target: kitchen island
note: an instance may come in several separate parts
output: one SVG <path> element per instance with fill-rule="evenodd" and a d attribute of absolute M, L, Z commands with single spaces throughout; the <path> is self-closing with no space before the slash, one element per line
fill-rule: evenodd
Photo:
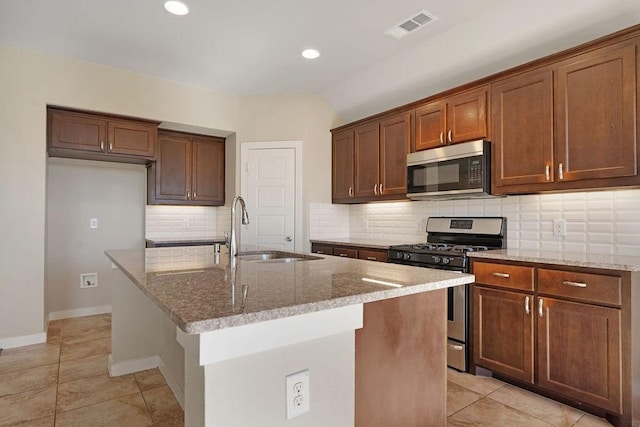
<path fill-rule="evenodd" d="M 254 257 L 241 257 L 230 266 L 228 254 L 218 254 L 210 247 L 157 248 L 140 251 L 108 251 L 107 255 L 118 268 L 114 272 L 112 306 L 112 352 L 109 363 L 111 376 L 121 375 L 159 366 L 185 411 L 186 426 L 283 425 L 297 426 L 408 425 L 444 425 L 446 418 L 446 288 L 473 282 L 473 276 L 435 270 L 332 257 L 275 253 L 298 260 L 259 260 Z M 309 372 L 310 411 L 287 421 L 285 376 L 304 370 Z"/>

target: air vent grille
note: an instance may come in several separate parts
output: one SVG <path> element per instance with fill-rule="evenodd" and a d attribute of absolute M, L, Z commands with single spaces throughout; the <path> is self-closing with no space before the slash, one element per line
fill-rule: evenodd
<path fill-rule="evenodd" d="M 386 34 L 396 39 L 400 39 L 413 32 L 423 27 L 427 24 L 438 19 L 436 16 L 424 10 L 422 10 L 413 16 L 392 27 L 385 31 Z"/>

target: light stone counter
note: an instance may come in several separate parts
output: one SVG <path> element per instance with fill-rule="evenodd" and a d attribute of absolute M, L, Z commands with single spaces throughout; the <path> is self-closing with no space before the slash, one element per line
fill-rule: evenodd
<path fill-rule="evenodd" d="M 342 245 L 363 247 L 375 249 L 389 249 L 390 246 L 403 244 L 426 243 L 426 235 L 421 236 L 417 236 L 413 239 L 409 239 L 406 237 L 399 239 L 378 239 L 356 238 L 334 238 L 310 239 L 311 243 L 334 245 Z"/>
<path fill-rule="evenodd" d="M 590 254 L 566 252 L 543 251 L 516 249 L 503 249 L 499 250 L 492 250 L 480 252 L 472 252 L 467 255 L 474 258 L 540 263 L 563 266 L 572 266 L 624 271 L 640 271 L 640 256 L 618 256 L 602 254 Z"/>
<path fill-rule="evenodd" d="M 184 332 L 194 334 L 359 304 L 460 285 L 474 282 L 474 276 L 440 270 L 318 255 L 318 259 L 284 263 L 254 262 L 239 260 L 235 268 L 230 268 L 228 253 L 214 254 L 213 247 L 151 248 L 144 250 L 114 250 L 105 252 L 113 263 Z"/>

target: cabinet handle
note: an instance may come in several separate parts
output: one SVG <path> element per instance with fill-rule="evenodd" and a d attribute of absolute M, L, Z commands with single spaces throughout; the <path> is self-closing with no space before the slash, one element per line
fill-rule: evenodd
<path fill-rule="evenodd" d="M 103 151 L 104 151 L 104 141 L 101 141 L 100 144 L 100 150 Z"/>
<path fill-rule="evenodd" d="M 377 197 L 379 195 L 378 190 L 378 184 L 375 184 L 374 187 L 374 193 Z"/>
<path fill-rule="evenodd" d="M 559 179 L 562 180 L 564 179 L 563 172 L 563 164 L 561 163 L 560 162 L 558 167 L 559 173 Z"/>
<path fill-rule="evenodd" d="M 446 344 L 449 349 L 461 351 L 464 350 L 464 347 L 461 345 Z"/>
<path fill-rule="evenodd" d="M 325 254 L 325 252 L 320 250 L 318 250 L 314 253 L 321 254 Z"/>
<path fill-rule="evenodd" d="M 383 185 L 381 182 L 379 185 L 379 194 L 382 195 L 383 195 L 384 190 L 383 189 Z"/>
<path fill-rule="evenodd" d="M 195 200 L 197 197 L 196 191 L 194 191 L 193 194 L 193 199 Z"/>
<path fill-rule="evenodd" d="M 440 132 L 440 144 L 443 145 L 444 145 L 444 132 Z"/>
<path fill-rule="evenodd" d="M 546 181 L 549 181 L 550 179 L 550 166 L 548 163 L 545 167 L 545 173 Z"/>
<path fill-rule="evenodd" d="M 529 305 L 530 301 L 530 297 L 528 296 L 526 296 L 525 301 L 525 312 L 528 316 L 530 313 L 530 309 Z"/>
<path fill-rule="evenodd" d="M 348 254 L 344 253 L 339 253 L 338 256 L 341 257 L 348 257 Z"/>
<path fill-rule="evenodd" d="M 348 190 L 349 197 L 353 198 L 354 196 L 353 187 L 349 187 L 349 192 Z"/>
<path fill-rule="evenodd" d="M 448 132 L 447 137 L 448 143 L 451 143 L 452 141 L 452 131 L 451 128 Z"/>
<path fill-rule="evenodd" d="M 113 149 L 113 143 L 111 142 L 109 142 L 109 151 L 110 153 Z"/>
<path fill-rule="evenodd" d="M 539 317 L 543 317 L 544 312 L 543 311 L 543 299 L 541 298 L 539 298 L 538 303 L 538 311 Z"/>
<path fill-rule="evenodd" d="M 190 191 L 187 191 L 187 199 L 190 199 Z"/>
<path fill-rule="evenodd" d="M 375 257 L 369 256 L 368 255 L 367 260 L 376 261 L 377 261 L 377 258 Z"/>
<path fill-rule="evenodd" d="M 505 278 L 509 278 L 510 276 L 509 274 L 505 273 L 493 272 L 492 275 L 496 277 Z"/>
<path fill-rule="evenodd" d="M 582 288 L 586 288 L 587 287 L 587 283 L 568 281 L 562 281 L 563 285 L 569 286 Z"/>

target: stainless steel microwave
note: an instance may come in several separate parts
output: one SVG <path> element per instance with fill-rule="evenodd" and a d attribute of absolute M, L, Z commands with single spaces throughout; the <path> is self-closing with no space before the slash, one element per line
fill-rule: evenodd
<path fill-rule="evenodd" d="M 491 142 L 483 140 L 468 142 L 445 146 L 409 154 L 407 158 L 408 176 L 407 197 L 411 199 L 424 200 L 443 198 L 455 199 L 460 198 L 485 197 L 490 196 L 491 190 Z"/>

